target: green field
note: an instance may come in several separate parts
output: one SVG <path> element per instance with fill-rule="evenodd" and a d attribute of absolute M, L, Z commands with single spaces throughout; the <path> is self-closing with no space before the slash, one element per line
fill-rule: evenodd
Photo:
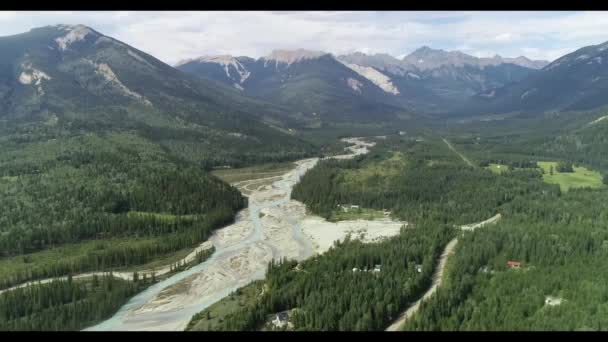
<path fill-rule="evenodd" d="M 154 218 L 154 219 L 166 222 L 174 222 L 178 219 L 186 220 L 191 221 L 189 220 L 203 219 L 205 215 L 177 215 L 162 213 L 151 212 L 135 211 L 129 211 L 126 215 L 130 218 Z"/>
<path fill-rule="evenodd" d="M 295 164 L 291 162 L 285 162 L 283 163 L 268 163 L 249 167 L 230 169 L 221 169 L 213 171 L 212 174 L 225 181 L 225 182 L 232 183 L 246 180 L 250 180 L 275 176 L 279 176 L 295 168 Z"/>
<path fill-rule="evenodd" d="M 558 162 L 538 162 L 539 167 L 544 171 L 543 176 L 544 181 L 551 184 L 559 184 L 561 191 L 567 191 L 571 188 L 583 188 L 587 187 L 592 188 L 599 188 L 603 187 L 602 178 L 601 174 L 596 171 L 590 170 L 584 167 L 578 166 L 573 167 L 575 172 L 571 173 L 561 173 L 556 171 Z M 553 167 L 553 175 L 550 174 L 550 168 Z"/>
<path fill-rule="evenodd" d="M 226 297 L 197 314 L 194 315 L 186 330 L 203 331 L 222 330 L 222 324 L 228 315 L 235 312 L 240 308 L 247 306 L 252 306 L 263 290 L 264 285 L 264 281 L 257 281 L 241 288 L 237 292 Z"/>
<path fill-rule="evenodd" d="M 486 169 L 488 169 L 494 173 L 497 174 L 502 174 L 502 173 L 510 171 L 510 167 L 507 165 L 491 163 Z"/>
<path fill-rule="evenodd" d="M 122 248 L 137 246 L 152 245 L 158 244 L 164 237 L 154 237 L 150 238 L 118 238 L 99 240 L 86 241 L 73 244 L 68 244 L 58 247 L 19 256 L 7 257 L 0 259 L 0 279 L 7 279 L 20 274 L 25 274 L 31 270 L 42 270 L 51 268 L 59 262 L 60 260 L 62 264 L 79 264 L 80 261 L 110 248 L 118 250 Z M 115 271 L 125 271 L 146 270 L 158 267 L 163 267 L 182 259 L 190 253 L 195 248 L 184 248 L 184 249 L 171 253 L 156 257 L 151 261 L 144 264 L 127 267 L 109 267 Z M 90 267 L 86 271 L 94 270 Z"/>
<path fill-rule="evenodd" d="M 403 171 L 406 165 L 406 157 L 401 151 L 393 152 L 391 156 L 378 162 L 370 162 L 366 164 L 361 168 L 344 170 L 341 175 L 343 182 L 350 184 L 357 184 L 361 186 L 370 186 L 385 183 L 392 177 L 397 175 Z"/>

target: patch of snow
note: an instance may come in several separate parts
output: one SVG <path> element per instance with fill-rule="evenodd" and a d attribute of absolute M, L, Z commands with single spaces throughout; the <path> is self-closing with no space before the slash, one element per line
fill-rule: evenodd
<path fill-rule="evenodd" d="M 399 91 L 393 83 L 392 83 L 390 78 L 372 67 L 368 67 L 341 62 L 346 66 L 360 75 L 364 77 L 386 92 L 394 95 L 398 95 Z"/>
<path fill-rule="evenodd" d="M 531 89 L 527 91 L 523 94 L 522 94 L 520 98 L 521 98 L 521 100 L 525 99 L 527 97 L 532 93 L 538 89 L 534 88 L 532 89 Z"/>
<path fill-rule="evenodd" d="M 348 78 L 347 81 L 347 85 L 352 89 L 358 92 L 358 93 L 362 93 L 361 92 L 362 83 L 357 80 L 352 78 Z"/>
<path fill-rule="evenodd" d="M 83 25 L 78 25 L 72 28 L 65 36 L 57 38 L 55 40 L 61 50 L 66 50 L 70 45 L 74 43 L 82 40 L 88 35 L 93 33 L 93 31 L 87 27 Z"/>
<path fill-rule="evenodd" d="M 204 56 L 194 59 L 189 59 L 183 60 L 177 63 L 176 66 L 183 65 L 191 62 L 210 63 L 215 63 L 223 66 L 227 77 L 233 79 L 230 73 L 229 67 L 232 66 L 239 75 L 238 83 L 242 84 L 251 74 L 237 59 L 229 55 L 219 55 L 217 56 Z"/>
<path fill-rule="evenodd" d="M 595 61 L 599 64 L 602 64 L 602 57 L 600 56 L 593 58 L 593 61 Z"/>
<path fill-rule="evenodd" d="M 233 136 L 239 138 L 246 138 L 247 136 L 241 133 L 235 132 L 231 132 L 229 133 L 228 134 L 228 135 Z"/>
<path fill-rule="evenodd" d="M 420 59 L 416 62 L 420 63 L 424 63 L 424 60 L 422 59 Z"/>
<path fill-rule="evenodd" d="M 242 91 L 243 90 L 245 89 L 239 84 L 237 83 L 232 84 L 234 85 L 234 87 Z"/>
<path fill-rule="evenodd" d="M 110 84 L 126 96 L 134 98 L 142 102 L 147 105 L 152 105 L 152 103 L 143 96 L 131 90 L 127 87 L 121 82 L 113 71 L 108 64 L 104 63 L 98 64 L 88 59 L 83 60 L 95 67 L 95 73 L 101 76 Z"/>
<path fill-rule="evenodd" d="M 302 49 L 298 49 L 296 50 L 274 50 L 269 56 L 265 57 L 265 67 L 269 61 L 275 61 L 275 67 L 278 67 L 279 63 L 290 65 L 303 60 L 314 59 L 318 58 L 327 54 L 327 53 L 320 51 L 314 51 Z"/>
<path fill-rule="evenodd" d="M 414 73 L 410 72 L 408 72 L 407 75 L 413 78 L 419 79 L 422 78 L 418 75 Z"/>
<path fill-rule="evenodd" d="M 484 93 L 480 94 L 480 96 L 487 97 L 489 98 L 494 97 L 496 92 L 494 88 L 490 93 Z"/>
<path fill-rule="evenodd" d="M 607 119 L 608 119 L 608 115 L 604 115 L 606 116 L 603 116 L 589 123 L 589 125 L 597 124 L 598 123 Z"/>
<path fill-rule="evenodd" d="M 577 57 L 575 60 L 588 59 L 589 57 L 589 55 L 584 54 L 582 55 Z"/>

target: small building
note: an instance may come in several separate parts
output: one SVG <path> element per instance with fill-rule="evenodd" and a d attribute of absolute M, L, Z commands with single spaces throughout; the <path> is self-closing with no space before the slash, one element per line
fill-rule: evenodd
<path fill-rule="evenodd" d="M 418 265 L 415 265 L 416 272 L 421 273 L 422 271 L 422 265 L 420 264 L 416 264 Z"/>
<path fill-rule="evenodd" d="M 373 268 L 373 272 L 380 272 L 381 270 L 382 265 L 375 265 L 374 270 Z"/>
<path fill-rule="evenodd" d="M 359 205 L 351 205 L 350 208 L 353 209 L 359 209 Z"/>
<path fill-rule="evenodd" d="M 286 325 L 287 325 L 289 317 L 288 311 L 284 311 L 276 314 L 275 317 L 272 322 L 273 323 L 275 327 L 282 327 Z"/>
<path fill-rule="evenodd" d="M 558 298 L 550 296 L 546 296 L 545 300 L 545 304 L 550 306 L 554 306 L 559 305 L 561 304 L 562 300 L 561 298 Z"/>
<path fill-rule="evenodd" d="M 352 269 L 352 272 L 359 272 L 360 270 L 356 267 Z"/>
<path fill-rule="evenodd" d="M 515 261 L 507 261 L 507 268 L 511 269 L 512 268 L 520 268 L 521 266 L 521 262 Z"/>
<path fill-rule="evenodd" d="M 489 270 L 488 266 L 484 266 L 480 268 L 480 272 L 484 273 L 488 273 L 489 271 Z"/>

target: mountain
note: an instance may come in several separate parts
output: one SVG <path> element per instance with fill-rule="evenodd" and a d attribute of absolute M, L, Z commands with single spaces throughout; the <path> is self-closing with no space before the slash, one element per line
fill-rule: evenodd
<path fill-rule="evenodd" d="M 418 69 L 423 70 L 435 69 L 444 66 L 449 66 L 462 67 L 466 65 L 481 67 L 485 67 L 491 65 L 512 64 L 532 69 L 540 69 L 548 64 L 548 61 L 538 60 L 531 60 L 523 56 L 515 58 L 503 58 L 497 54 L 491 58 L 479 58 L 457 51 L 446 51 L 439 49 L 433 49 L 427 46 L 423 46 L 403 58 L 403 62 L 407 64 L 416 66 Z"/>
<path fill-rule="evenodd" d="M 530 75 L 519 82 L 497 89 L 490 94 L 480 94 L 470 106 L 475 108 L 476 112 L 490 111 L 495 112 L 505 112 L 518 111 L 523 112 L 587 110 L 603 106 L 608 104 L 605 94 L 608 90 L 608 41 L 602 44 L 584 47 L 562 57 L 549 64 L 538 72 Z"/>
<path fill-rule="evenodd" d="M 524 57 L 520 57 L 512 59 L 498 57 L 481 59 L 456 51 L 449 52 L 423 47 L 400 60 L 389 55 L 385 54 L 368 55 L 358 52 L 352 54 L 339 56 L 338 59 L 343 62 L 375 69 L 384 74 L 400 92 L 400 96 L 411 106 L 417 110 L 439 112 L 448 111 L 455 105 L 466 102 L 469 97 L 518 81 L 535 72 L 541 61 L 532 61 Z"/>
<path fill-rule="evenodd" d="M 316 120 L 317 124 L 332 121 L 349 121 L 353 119 L 364 121 L 390 120 L 403 111 L 402 106 L 395 94 L 399 91 L 376 72 L 355 66 L 349 66 L 337 60 L 330 54 L 319 51 L 298 50 L 276 50 L 267 56 L 254 60 L 246 57 L 214 56 L 203 57 L 178 63 L 177 68 L 201 78 L 215 80 L 242 90 L 244 94 L 269 101 L 299 111 L 299 117 L 303 120 Z"/>
<path fill-rule="evenodd" d="M 388 54 L 369 55 L 359 52 L 337 56 L 322 52 L 301 49 L 289 51 L 285 50 L 274 51 L 269 55 L 256 60 L 247 57 L 219 56 L 208 56 L 182 61 L 175 66 L 179 69 L 204 79 L 216 81 L 240 90 L 245 94 L 297 110 L 299 120 L 314 124 L 325 121 L 393 119 L 401 112 L 436 113 L 449 112 L 455 108 L 469 103 L 470 98 L 478 96 L 491 96 L 497 89 L 519 81 L 536 72 L 548 62 L 534 61 L 522 56 L 515 58 L 503 58 L 497 55 L 491 58 L 479 58 L 457 51 L 447 51 L 434 49 L 424 46 L 400 60 Z"/>
<path fill-rule="evenodd" d="M 203 75 L 207 78 L 227 84 L 231 84 L 238 89 L 243 90 L 241 85 L 251 74 L 246 67 L 256 60 L 246 57 L 234 57 L 227 55 L 221 55 L 219 56 L 205 56 L 195 59 L 188 59 L 179 62 L 174 66 L 187 73 Z"/>
<path fill-rule="evenodd" d="M 201 79 L 180 71 L 135 48 L 83 25 L 57 25 L 33 29 L 26 33 L 0 38 L 0 120 L 5 125 L 14 126 L 50 122 L 62 127 L 75 127 L 79 125 L 93 131 L 101 129 L 116 130 L 136 130 L 167 145 L 171 144 L 177 153 L 184 156 L 184 150 L 177 147 L 188 143 L 201 144 L 202 151 L 222 151 L 227 153 L 210 155 L 207 161 L 212 164 L 214 158 L 219 163 L 239 163 L 249 159 L 238 155 L 255 151 L 262 155 L 271 156 L 273 150 L 291 150 L 301 154 L 310 146 L 288 133 L 288 129 L 297 124 L 286 108 L 245 96 L 238 90 L 219 83 Z M 198 163 L 203 154 L 199 152 Z M 194 152 L 186 157 L 193 158 Z"/>

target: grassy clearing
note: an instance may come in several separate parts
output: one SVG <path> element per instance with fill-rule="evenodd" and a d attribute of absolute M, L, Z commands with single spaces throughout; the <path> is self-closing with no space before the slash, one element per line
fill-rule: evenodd
<path fill-rule="evenodd" d="M 401 152 L 392 152 L 392 156 L 379 162 L 374 162 L 368 163 L 363 167 L 356 169 L 352 169 L 346 170 L 341 174 L 345 183 L 354 184 L 367 184 L 371 183 L 375 184 L 379 181 L 385 181 L 402 172 L 406 165 L 406 156 Z"/>
<path fill-rule="evenodd" d="M 352 220 L 362 219 L 363 220 L 369 220 L 380 219 L 385 217 L 384 213 L 380 210 L 371 209 L 367 208 L 354 208 L 356 209 L 347 208 L 347 211 L 341 208 L 340 208 L 333 212 L 329 220 L 335 222 L 335 221 Z"/>
<path fill-rule="evenodd" d="M 556 171 L 558 162 L 538 162 L 538 166 L 543 170 L 543 180 L 548 183 L 553 184 L 558 184 L 561 190 L 565 192 L 572 188 L 600 188 L 604 186 L 602 182 L 602 177 L 600 173 L 596 171 L 590 170 L 584 167 L 578 166 L 573 167 L 574 171 L 573 173 L 561 173 Z M 551 167 L 553 167 L 553 175 L 550 174 Z"/>
<path fill-rule="evenodd" d="M 264 285 L 264 281 L 255 281 L 241 288 L 236 292 L 214 304 L 199 313 L 194 315 L 186 330 L 201 331 L 206 331 L 217 330 L 221 326 L 227 315 L 236 311 L 240 308 L 253 305 L 262 292 Z"/>
<path fill-rule="evenodd" d="M 490 165 L 485 168 L 488 169 L 492 172 L 496 174 L 501 174 L 510 171 L 510 167 L 507 165 L 501 164 L 497 164 L 491 163 Z"/>
<path fill-rule="evenodd" d="M 157 244 L 162 237 L 154 238 L 120 238 L 100 240 L 94 240 L 73 244 L 69 244 L 54 248 L 19 256 L 0 258 L 0 278 L 9 277 L 16 274 L 19 274 L 28 270 L 47 269 L 59 260 L 63 262 L 74 262 L 76 265 L 81 258 L 86 258 L 89 253 L 94 253 L 107 247 L 118 248 L 122 246 L 133 246 L 139 244 Z M 111 267 L 115 271 L 125 271 L 146 270 L 157 267 L 159 268 L 178 261 L 190 253 L 195 248 L 187 248 L 177 252 L 156 258 L 152 262 L 142 265 L 119 268 L 117 267 Z"/>
<path fill-rule="evenodd" d="M 212 174 L 225 181 L 231 183 L 247 180 L 250 180 L 275 176 L 279 176 L 293 169 L 296 165 L 291 162 L 286 162 L 282 163 L 268 163 L 249 167 L 234 169 L 223 169 L 212 171 Z"/>
<path fill-rule="evenodd" d="M 127 213 L 129 218 L 152 218 L 163 221 L 168 222 L 174 222 L 179 218 L 183 220 L 191 220 L 202 219 L 205 215 L 176 215 L 161 213 L 149 212 L 131 211 Z"/>

